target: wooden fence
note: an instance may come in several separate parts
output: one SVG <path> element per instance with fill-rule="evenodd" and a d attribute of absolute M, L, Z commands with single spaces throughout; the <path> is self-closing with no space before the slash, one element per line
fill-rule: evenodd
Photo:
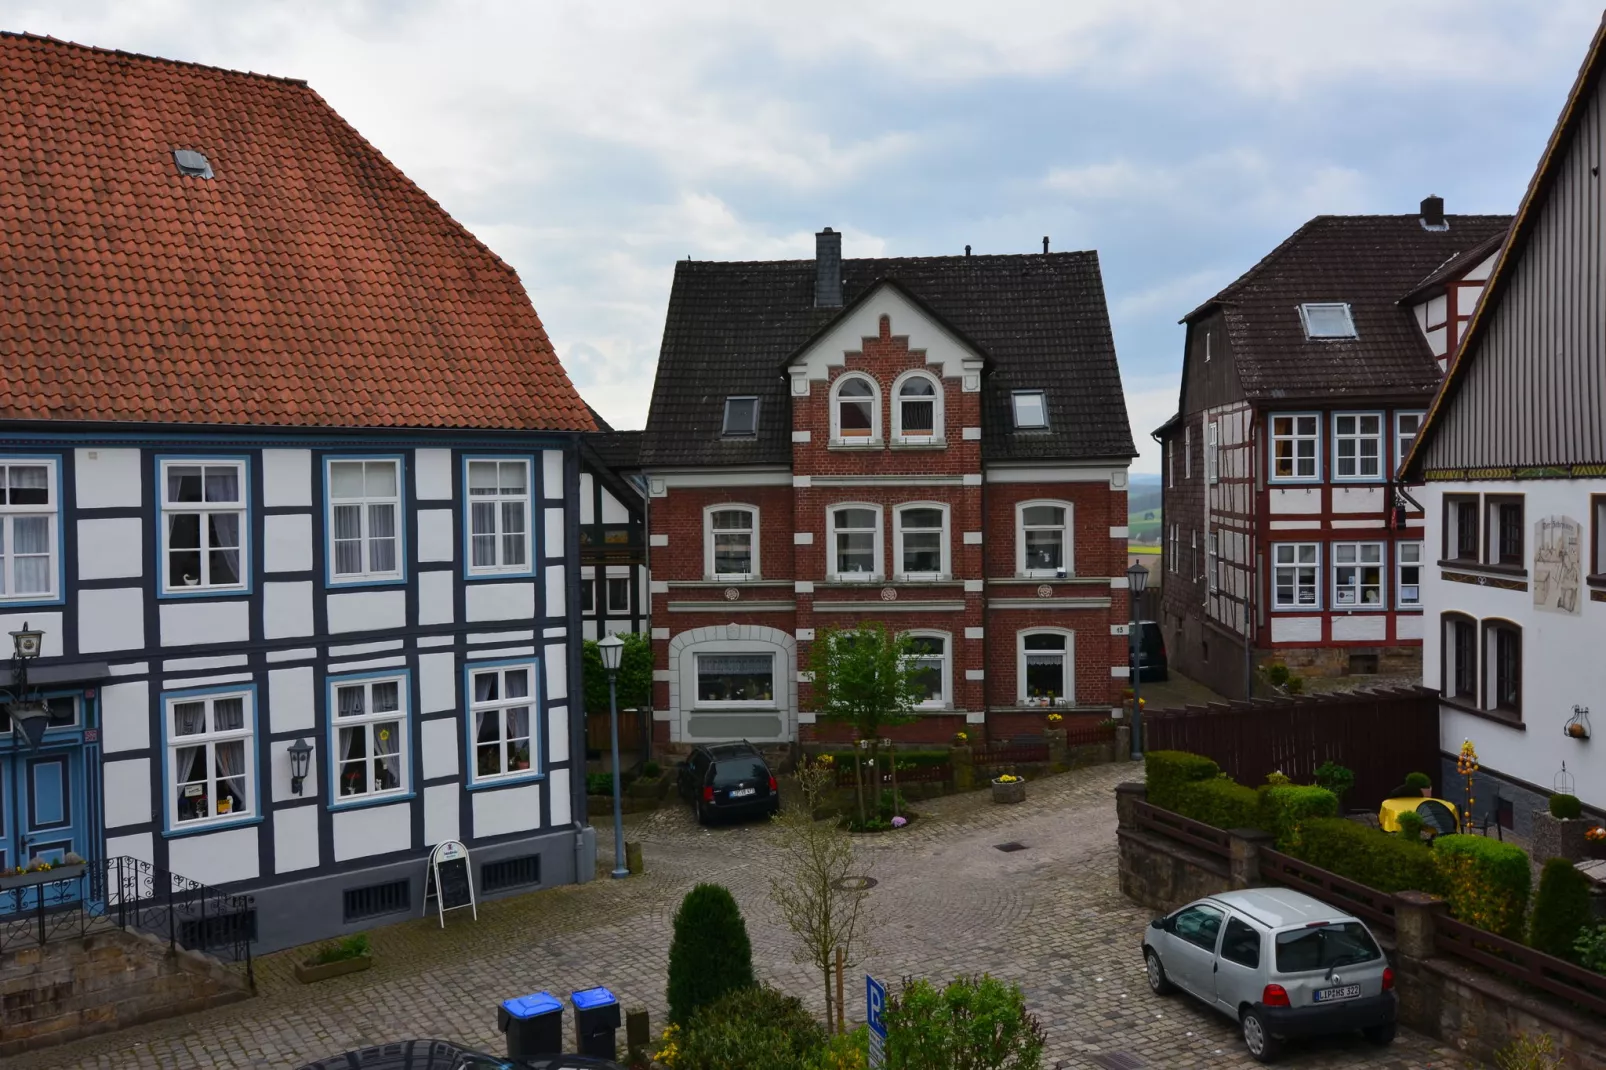
<path fill-rule="evenodd" d="M 1436 694 L 1417 687 L 1327 696 L 1216 704 L 1144 713 L 1143 745 L 1146 750 L 1180 750 L 1208 756 L 1238 782 L 1257 786 L 1271 772 L 1280 771 L 1299 782 L 1311 782 L 1318 767 L 1329 760 L 1353 770 L 1357 782 L 1344 801 L 1352 809 L 1375 809 L 1410 772 L 1420 771 L 1436 779 L 1440 766 L 1439 714 Z"/>
<path fill-rule="evenodd" d="M 1606 1016 L 1606 976 L 1570 963 L 1527 946 L 1441 915 L 1434 921 L 1435 943 L 1438 953 L 1471 962 L 1514 981 L 1534 987 L 1568 1001 L 1594 1014 Z"/>
<path fill-rule="evenodd" d="M 624 709 L 619 711 L 619 735 L 621 751 L 644 755 L 647 753 L 650 727 L 650 710 Z M 606 712 L 587 714 L 585 722 L 586 744 L 588 752 L 604 758 L 611 751 L 611 737 L 610 714 Z"/>
<path fill-rule="evenodd" d="M 1134 806 L 1137 827 L 1187 844 L 1208 854 L 1222 858 L 1230 857 L 1230 836 L 1226 831 L 1145 802 L 1137 802 Z"/>
<path fill-rule="evenodd" d="M 1037 764 L 1046 764 L 1051 761 L 1049 743 L 1041 737 L 1026 737 L 1013 740 L 994 742 L 973 748 L 974 763 L 977 767 L 987 769 L 1007 769 L 1016 765 Z"/>
<path fill-rule="evenodd" d="M 1392 894 L 1383 892 L 1304 862 L 1294 857 L 1262 847 L 1258 851 L 1262 878 L 1306 893 L 1361 918 L 1375 926 L 1391 931 L 1396 927 Z"/>

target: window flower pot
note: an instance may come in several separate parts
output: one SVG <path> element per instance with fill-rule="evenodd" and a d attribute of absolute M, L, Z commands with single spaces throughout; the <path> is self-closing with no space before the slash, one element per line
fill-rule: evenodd
<path fill-rule="evenodd" d="M 297 963 L 294 967 L 294 973 L 299 983 L 308 984 L 370 969 L 372 963 L 372 955 L 364 955 L 346 959 L 320 964 Z"/>
<path fill-rule="evenodd" d="M 74 879 L 80 876 L 87 867 L 83 864 L 55 866 L 49 870 L 4 876 L 0 876 L 0 891 L 5 891 L 30 887 L 53 882 Z"/>
<path fill-rule="evenodd" d="M 1011 782 L 995 779 L 991 782 L 992 788 L 993 802 L 1003 804 L 1014 804 L 1024 802 L 1026 797 L 1026 782 L 1022 779 L 1017 779 Z"/>

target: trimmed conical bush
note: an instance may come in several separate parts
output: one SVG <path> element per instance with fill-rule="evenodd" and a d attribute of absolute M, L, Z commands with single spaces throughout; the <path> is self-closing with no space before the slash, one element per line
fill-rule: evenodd
<path fill-rule="evenodd" d="M 674 919 L 674 929 L 669 959 L 667 991 L 670 1023 L 685 1024 L 698 1008 L 714 1002 L 729 991 L 754 986 L 751 944 L 740 910 L 730 892 L 721 885 L 699 883 L 684 899 Z"/>

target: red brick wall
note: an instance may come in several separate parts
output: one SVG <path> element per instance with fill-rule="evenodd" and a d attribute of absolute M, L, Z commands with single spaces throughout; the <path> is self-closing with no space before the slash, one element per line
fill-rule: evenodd
<path fill-rule="evenodd" d="M 762 578 L 792 579 L 793 492 L 789 486 L 735 486 L 726 488 L 676 488 L 666 496 L 650 501 L 650 533 L 668 535 L 670 545 L 650 548 L 652 579 L 660 581 L 699 581 L 705 578 L 704 514 L 707 506 L 734 503 L 756 506 L 760 511 L 759 562 Z"/>

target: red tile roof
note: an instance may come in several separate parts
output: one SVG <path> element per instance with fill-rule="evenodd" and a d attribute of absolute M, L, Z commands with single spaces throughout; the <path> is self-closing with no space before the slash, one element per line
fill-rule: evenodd
<path fill-rule="evenodd" d="M 0 418 L 307 426 L 593 430 L 593 419 L 567 377 L 516 273 L 427 196 L 305 84 L 7 33 L 0 44 Z M 172 153 L 179 148 L 200 151 L 212 162 L 212 179 L 180 175 Z"/>

